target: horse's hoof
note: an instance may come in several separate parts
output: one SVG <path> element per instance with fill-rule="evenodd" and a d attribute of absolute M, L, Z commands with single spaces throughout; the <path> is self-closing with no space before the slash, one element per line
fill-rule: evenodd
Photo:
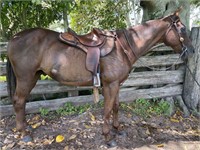
<path fill-rule="evenodd" d="M 119 131 L 118 134 L 119 136 L 126 137 L 127 135 L 128 134 L 124 131 Z"/>
<path fill-rule="evenodd" d="M 33 140 L 33 138 L 29 135 L 25 135 L 24 137 L 23 135 L 22 141 L 26 143 L 34 141 Z"/>
<path fill-rule="evenodd" d="M 110 140 L 112 141 L 107 142 L 107 145 L 110 149 L 112 147 L 116 147 L 117 146 L 117 142 L 114 140 Z"/>

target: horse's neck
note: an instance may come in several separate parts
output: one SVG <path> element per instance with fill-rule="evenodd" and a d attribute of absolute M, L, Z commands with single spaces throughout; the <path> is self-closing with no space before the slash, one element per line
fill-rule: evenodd
<path fill-rule="evenodd" d="M 135 26 L 129 29 L 130 32 L 132 36 L 135 50 L 138 56 L 139 57 L 144 54 L 152 47 L 156 44 L 162 42 L 162 36 L 166 33 L 167 27 L 163 22 L 155 21 L 151 21 L 141 25 Z"/>

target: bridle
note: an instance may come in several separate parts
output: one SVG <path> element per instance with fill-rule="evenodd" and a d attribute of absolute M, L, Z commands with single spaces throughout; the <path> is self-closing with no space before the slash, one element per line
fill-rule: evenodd
<path fill-rule="evenodd" d="M 177 60 L 170 66 L 166 68 L 165 69 L 165 70 L 169 70 L 170 69 L 177 64 L 177 63 L 184 54 L 188 51 L 187 47 L 183 44 L 184 39 L 181 35 L 181 33 L 178 28 L 177 26 L 177 22 L 181 21 L 180 20 L 180 19 L 175 20 L 175 22 L 170 16 L 171 21 L 172 21 L 166 33 L 165 34 L 166 37 L 167 35 L 172 28 L 174 27 L 177 32 L 178 36 L 182 46 L 182 52 Z M 131 44 L 129 40 L 127 31 L 125 30 L 123 30 L 123 33 L 125 37 L 125 39 L 133 54 L 136 58 L 137 59 L 141 62 L 142 65 L 143 63 L 143 66 L 148 68 L 152 70 L 162 71 L 163 70 L 159 69 L 152 68 L 146 65 L 145 66 L 143 62 L 142 62 L 134 51 L 134 49 Z M 129 52 L 125 48 L 119 39 L 116 33 L 114 33 L 116 34 L 112 37 L 116 39 L 122 48 L 124 52 L 128 58 L 130 67 L 132 67 L 131 64 L 131 57 Z M 185 62 L 185 64 L 186 66 L 192 76 L 193 79 L 200 88 L 200 83 L 198 83 L 190 69 L 187 65 Z M 152 47 L 151 49 L 153 49 Z"/>
<path fill-rule="evenodd" d="M 180 19 L 173 20 L 170 16 L 171 22 L 165 34 L 166 37 L 170 30 L 172 30 L 173 28 L 178 32 L 176 32 L 178 36 L 181 43 L 182 48 L 182 52 L 176 62 L 170 66 L 166 68 L 166 70 L 170 69 L 174 66 L 176 65 L 176 64 L 181 58 L 188 50 L 186 46 L 185 46 L 183 42 L 184 42 L 184 39 L 181 34 L 181 31 L 178 29 L 177 24 L 180 20 Z M 139 58 L 136 53 L 135 54 L 134 48 L 131 44 L 130 40 L 129 40 L 127 31 L 124 28 L 123 32 L 126 42 L 130 48 L 133 54 L 136 58 L 138 60 L 143 64 L 144 64 Z M 124 52 L 128 58 L 130 66 L 131 66 L 131 58 L 130 54 L 127 49 L 125 49 L 123 45 L 119 39 L 117 35 L 115 35 L 115 38 L 121 46 Z M 152 68 L 146 65 L 143 65 L 146 67 L 150 69 L 155 70 L 155 68 Z M 160 70 L 159 68 L 158 70 Z"/>
<path fill-rule="evenodd" d="M 184 42 L 184 39 L 181 34 L 181 31 L 178 29 L 177 24 L 180 20 L 179 18 L 175 20 L 172 19 L 172 17 L 168 17 L 171 19 L 171 24 L 170 24 L 168 29 L 166 33 L 165 34 L 166 37 L 167 35 L 172 28 L 174 27 L 177 32 L 176 32 L 178 35 L 180 42 L 182 46 L 182 53 L 180 55 L 181 58 L 188 50 L 186 46 L 185 46 L 183 42 Z M 185 25 L 184 26 L 185 28 Z"/>
<path fill-rule="evenodd" d="M 178 28 L 177 26 L 177 22 L 181 21 L 180 20 L 180 19 L 175 20 L 175 22 L 170 16 L 170 18 L 172 22 L 170 26 L 169 27 L 168 31 L 165 33 L 168 34 L 168 33 L 172 28 L 173 27 L 174 27 L 178 34 L 182 47 L 182 53 L 181 53 L 179 58 L 181 58 L 184 54 L 185 53 L 188 51 L 187 47 L 185 46 L 183 42 L 184 40 L 184 39 L 181 35 L 181 33 Z M 189 71 L 193 79 L 200 88 L 200 83 L 196 80 L 194 75 L 188 66 L 186 62 L 184 62 L 184 63 L 186 67 Z"/>

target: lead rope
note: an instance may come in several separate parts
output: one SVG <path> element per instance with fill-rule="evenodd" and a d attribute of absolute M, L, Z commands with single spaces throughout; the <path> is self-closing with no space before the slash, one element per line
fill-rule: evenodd
<path fill-rule="evenodd" d="M 194 75 L 188 66 L 186 62 L 184 62 L 185 65 L 192 77 L 192 78 L 198 86 L 199 88 L 200 86 L 200 84 L 196 79 Z"/>
<path fill-rule="evenodd" d="M 173 67 L 178 64 L 178 63 L 183 55 L 187 50 L 186 48 L 179 56 L 179 58 L 170 66 L 164 69 L 160 69 L 151 67 L 146 65 L 145 64 L 142 60 L 141 61 L 139 57 L 138 62 L 139 60 L 142 66 L 155 71 L 162 71 L 171 69 Z M 152 50 L 154 48 L 153 46 Z"/>

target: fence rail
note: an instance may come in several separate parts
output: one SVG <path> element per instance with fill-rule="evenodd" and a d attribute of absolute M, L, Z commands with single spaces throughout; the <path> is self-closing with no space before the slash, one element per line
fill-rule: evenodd
<path fill-rule="evenodd" d="M 120 100 L 120 102 L 131 102 L 136 99 L 141 98 L 151 99 L 156 98 L 170 97 L 177 96 L 182 94 L 183 87 L 182 84 L 178 84 L 178 85 L 168 85 L 159 88 L 143 89 L 139 89 L 135 90 L 134 88 L 125 89 L 121 89 L 119 96 Z M 85 96 L 79 96 L 64 98 L 60 98 L 53 100 L 45 100 L 34 102 L 30 102 L 26 104 L 26 112 L 27 114 L 31 113 L 35 113 L 39 112 L 39 109 L 42 108 L 46 108 L 51 111 L 51 110 L 55 110 L 63 106 L 66 102 L 70 102 L 74 104 L 74 105 L 78 105 L 88 103 L 93 103 L 93 96 L 89 95 Z M 0 106 L 1 114 L 2 116 L 13 115 L 14 113 L 12 105 L 2 105 L 4 106 Z M 101 94 L 100 96 L 100 100 L 103 100 L 103 96 Z"/>
<path fill-rule="evenodd" d="M 182 70 L 177 70 L 173 71 L 156 71 L 152 72 L 148 71 L 144 72 L 138 72 L 134 73 L 134 72 L 130 74 L 128 79 L 125 81 L 121 87 L 122 88 L 138 86 L 153 85 L 172 84 L 176 84 L 183 83 L 184 71 Z M 72 91 L 76 90 L 80 91 L 85 90 L 90 90 L 93 88 L 91 87 L 84 87 L 66 86 L 61 84 L 56 81 L 50 80 L 39 80 L 36 85 L 31 92 L 31 94 L 41 94 L 56 93 Z M 3 97 L 8 96 L 7 90 L 7 86 L 6 82 L 4 82 L 0 84 L 0 96 Z"/>

